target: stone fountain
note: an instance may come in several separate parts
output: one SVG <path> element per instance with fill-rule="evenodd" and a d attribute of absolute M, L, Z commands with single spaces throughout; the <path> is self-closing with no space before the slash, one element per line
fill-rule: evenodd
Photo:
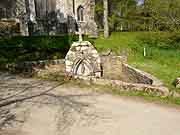
<path fill-rule="evenodd" d="M 15 69 L 19 69 L 19 71 L 25 71 L 29 72 L 33 75 L 35 75 L 42 78 L 46 77 L 50 75 L 68 76 L 78 79 L 87 84 L 94 85 L 100 85 L 113 87 L 121 91 L 125 90 L 126 91 L 135 91 L 144 92 L 152 95 L 165 97 L 169 95 L 169 89 L 164 86 L 162 82 L 153 76 L 136 68 L 132 67 L 126 63 L 127 59 L 126 56 L 117 56 L 108 52 L 108 54 L 103 54 L 99 55 L 97 51 L 93 45 L 88 41 L 83 41 L 81 27 L 79 27 L 79 31 L 77 33 L 79 36 L 79 41 L 73 43 L 65 58 L 66 59 L 54 60 L 49 61 L 49 60 L 33 62 L 26 62 L 15 65 Z"/>
<path fill-rule="evenodd" d="M 79 26 L 79 32 L 75 33 L 79 35 L 79 41 L 75 42 L 72 44 L 70 49 L 65 58 L 66 74 L 67 72 L 68 76 L 72 76 L 76 78 L 77 77 L 93 77 L 98 78 L 102 76 L 101 60 L 100 56 L 94 46 L 88 41 L 83 41 L 82 34 L 83 34 L 81 30 L 80 23 Z"/>

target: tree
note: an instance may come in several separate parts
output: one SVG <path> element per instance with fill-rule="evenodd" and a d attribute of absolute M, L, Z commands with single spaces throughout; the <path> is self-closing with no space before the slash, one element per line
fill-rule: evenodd
<path fill-rule="evenodd" d="M 179 31 L 180 29 L 180 0 L 96 0 L 96 21 L 100 29 L 104 27 L 104 35 L 108 37 L 108 35 L 107 31 L 160 31 Z"/>
<path fill-rule="evenodd" d="M 108 38 L 109 36 L 109 30 L 108 17 L 108 0 L 103 0 L 104 8 L 104 38 Z"/>

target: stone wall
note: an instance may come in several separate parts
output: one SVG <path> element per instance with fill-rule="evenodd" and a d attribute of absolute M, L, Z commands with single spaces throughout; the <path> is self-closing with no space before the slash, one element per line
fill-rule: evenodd
<path fill-rule="evenodd" d="M 63 77 L 66 73 L 65 72 L 65 64 L 64 59 L 60 59 L 58 60 L 49 60 L 39 61 L 23 62 L 17 63 L 15 66 L 16 72 L 22 73 L 29 76 L 40 76 L 40 77 L 52 74 L 59 75 L 63 75 Z"/>
<path fill-rule="evenodd" d="M 156 86 L 163 86 L 163 83 L 155 77 L 147 73 L 126 64 L 126 59 L 125 57 L 117 56 L 102 56 L 100 57 L 95 49 L 89 42 L 84 42 L 83 46 L 79 46 L 79 42 L 75 42 L 67 54 L 65 60 L 64 59 L 58 60 L 51 60 L 28 62 L 17 63 L 15 67 L 16 67 L 16 71 L 33 74 L 43 73 L 50 73 L 57 72 L 57 74 L 64 74 L 72 76 L 88 76 L 92 78 L 100 78 L 107 80 L 120 80 L 128 83 L 137 84 L 142 84 Z"/>
<path fill-rule="evenodd" d="M 116 88 L 114 89 L 121 92 L 125 91 L 134 92 L 141 92 L 149 94 L 155 96 L 166 97 L 170 95 L 170 93 L 168 89 L 169 88 L 167 88 L 163 86 L 154 86 L 146 84 L 129 83 L 121 81 L 122 80 L 118 80 L 102 79 L 97 78 L 83 77 L 82 76 L 78 78 L 81 80 L 82 80 L 83 83 L 90 85 L 99 85 L 103 86 L 107 87 L 105 86 L 111 86 L 109 87 Z"/>
<path fill-rule="evenodd" d="M 0 21 L 2 22 L 6 21 L 6 23 L 12 24 L 12 22 L 20 23 L 19 28 L 20 26 L 18 34 L 25 36 L 29 35 L 28 34 L 28 26 L 26 22 L 25 21 L 27 13 L 26 8 L 25 0 L 13 0 L 9 1 L 5 0 L 1 0 L 0 3 Z M 8 35 L 13 35 L 15 34 L 16 36 L 17 32 L 14 33 L 14 30 L 13 25 L 8 28 L 8 31 L 13 31 Z M 1 32 L 3 29 L 4 28 L 1 28 Z M 4 36 L 6 36 L 5 33 Z"/>
<path fill-rule="evenodd" d="M 21 22 L 18 21 L 20 20 L 14 19 L 3 19 L 5 20 L 0 20 L 0 36 L 15 36 L 23 34 L 21 32 Z"/>
<path fill-rule="evenodd" d="M 122 64 L 126 62 L 126 58 L 121 56 L 101 56 L 101 60 L 103 71 L 103 78 L 108 79 L 113 79 L 122 80 L 124 78 L 123 75 L 122 68 Z"/>
<path fill-rule="evenodd" d="M 126 75 L 126 80 L 124 81 L 128 82 L 137 83 L 146 84 L 159 86 L 163 85 L 162 82 L 153 76 L 145 72 L 130 66 L 127 64 L 122 64 L 122 72 L 124 75 L 125 77 Z"/>
<path fill-rule="evenodd" d="M 141 92 L 146 93 L 152 95 L 165 97 L 170 95 L 171 94 L 167 88 L 163 86 L 162 82 L 157 79 L 153 76 L 149 74 L 125 64 L 124 62 L 126 62 L 126 58 L 118 56 L 102 56 L 100 60 L 96 50 L 92 49 L 93 50 L 90 49 L 93 53 L 90 52 L 91 55 L 95 55 L 97 57 L 93 57 L 93 60 L 98 60 L 98 63 L 102 61 L 103 69 L 103 73 L 104 77 L 100 78 L 101 74 L 100 75 L 98 70 L 97 74 L 93 74 L 95 75 L 90 74 L 92 71 L 87 68 L 90 68 L 87 62 L 93 63 L 94 61 L 90 62 L 88 58 L 87 60 L 84 56 L 89 56 L 87 55 L 80 55 L 83 54 L 88 54 L 86 53 L 81 53 L 81 49 L 83 50 L 87 50 L 87 43 L 89 42 L 84 42 L 84 46 L 79 46 L 79 41 L 78 43 L 74 43 L 66 57 L 66 59 L 54 60 L 37 61 L 17 63 L 15 67 L 17 71 L 24 73 L 31 76 L 35 75 L 39 77 L 43 77 L 51 75 L 64 76 L 71 74 L 73 74 L 72 71 L 77 71 L 74 76 L 77 80 L 78 79 L 82 80 L 87 84 L 93 85 L 92 84 L 98 85 L 109 86 L 113 87 L 117 90 L 122 91 L 130 91 Z M 84 63 L 84 70 L 82 73 L 82 65 L 80 65 Z M 126 80 L 122 79 L 122 73 L 126 78 Z M 76 53 L 77 49 L 80 53 Z M 100 65 L 98 65 L 98 68 L 100 68 Z M 74 66 L 75 70 L 72 69 Z M 75 62 L 73 61 L 71 60 L 75 60 Z M 88 72 L 84 71 L 87 70 Z M 94 67 L 94 65 L 91 66 Z M 76 62 L 77 59 L 77 64 Z"/>

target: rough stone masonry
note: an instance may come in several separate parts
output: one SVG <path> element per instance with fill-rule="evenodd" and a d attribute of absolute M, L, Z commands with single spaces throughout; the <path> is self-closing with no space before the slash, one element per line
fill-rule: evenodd
<path fill-rule="evenodd" d="M 74 33 L 78 30 L 78 26 L 77 23 L 80 22 L 82 23 L 81 28 L 85 35 L 86 34 L 87 34 L 91 36 L 97 36 L 97 26 L 94 20 L 94 16 L 95 0 L 13 0 L 9 1 L 5 0 L 1 0 L 0 3 L 0 20 L 3 19 L 19 19 L 20 22 L 21 20 L 22 25 L 21 29 L 22 33 L 22 35 L 52 35 L 68 33 Z"/>

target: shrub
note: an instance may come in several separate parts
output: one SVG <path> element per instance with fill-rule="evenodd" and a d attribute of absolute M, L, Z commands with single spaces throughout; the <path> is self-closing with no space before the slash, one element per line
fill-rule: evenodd
<path fill-rule="evenodd" d="M 15 37 L 7 38 L 9 37 L 4 38 L 0 38 L 0 61 L 1 65 L 5 63 L 14 63 L 18 61 L 31 61 L 38 60 L 53 59 L 57 59 L 64 58 L 68 50 L 69 50 L 70 44 L 72 42 L 70 38 L 69 40 L 69 36 L 62 36 L 50 37 L 42 36 L 40 37 Z"/>
<path fill-rule="evenodd" d="M 180 33 L 175 33 L 161 32 L 157 33 L 159 32 L 153 33 L 155 32 L 148 32 L 150 33 L 145 33 L 140 35 L 138 38 L 141 43 L 149 47 L 155 47 L 167 49 L 180 49 Z"/>
<path fill-rule="evenodd" d="M 28 61 L 45 60 L 60 59 L 64 58 L 66 54 L 70 47 L 70 45 L 73 41 L 77 41 L 78 40 L 78 36 L 74 35 L 65 35 L 63 36 L 40 36 L 24 37 L 20 36 L 12 37 L 1 37 L 0 40 L 0 63 L 1 65 L 5 65 L 5 63 L 15 63 L 21 61 Z M 94 41 L 86 36 L 84 36 L 84 40 L 89 40 L 92 42 Z"/>

